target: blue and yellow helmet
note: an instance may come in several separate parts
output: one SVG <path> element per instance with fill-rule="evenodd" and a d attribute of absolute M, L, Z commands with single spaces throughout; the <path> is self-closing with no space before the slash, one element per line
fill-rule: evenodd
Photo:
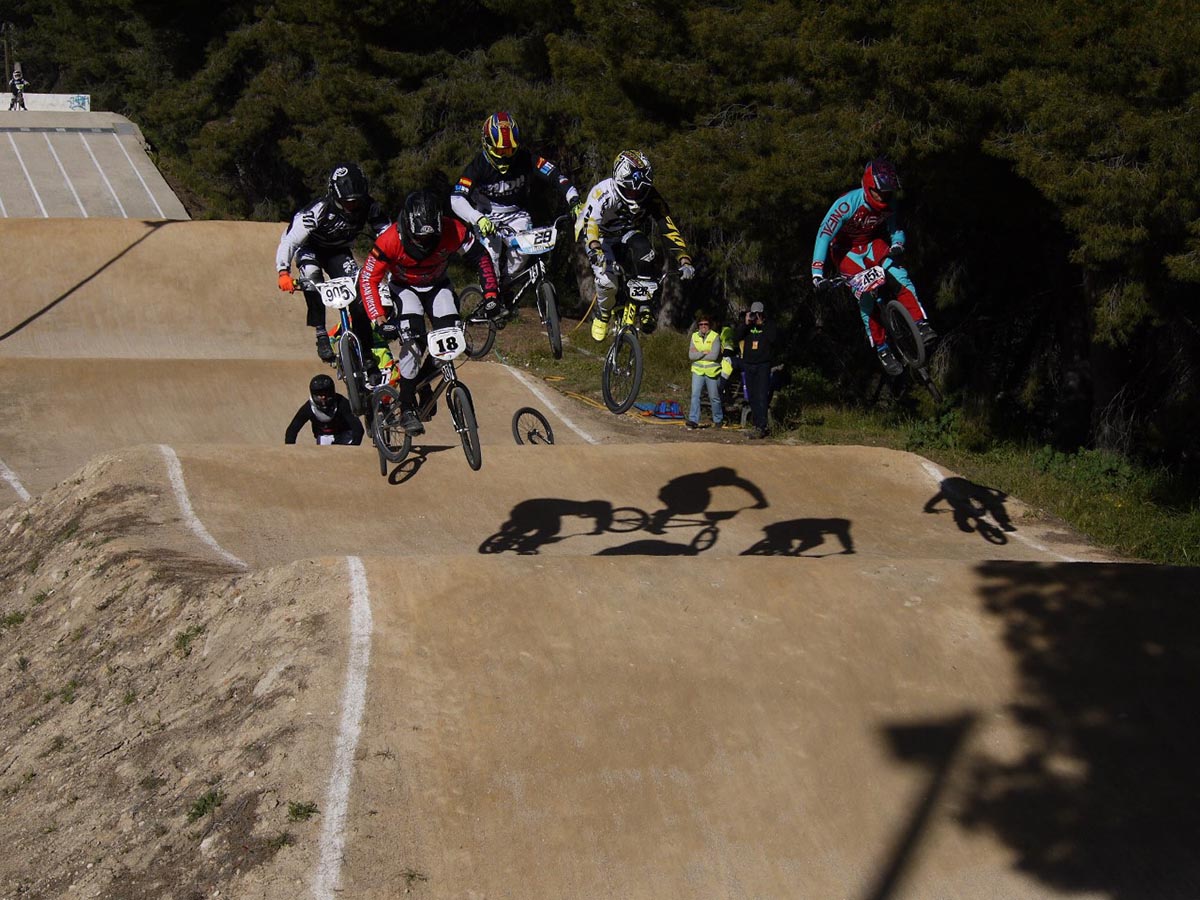
<path fill-rule="evenodd" d="M 482 147 L 489 161 L 500 172 L 506 172 L 513 157 L 520 145 L 520 136 L 518 126 L 510 114 L 502 111 L 491 115 L 484 121 L 482 129 Z"/>

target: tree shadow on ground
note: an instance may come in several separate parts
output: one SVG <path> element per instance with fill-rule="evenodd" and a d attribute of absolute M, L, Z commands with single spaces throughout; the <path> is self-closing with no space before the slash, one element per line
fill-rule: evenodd
<path fill-rule="evenodd" d="M 1103 894 L 1116 900 L 1163 900 L 1200 897 L 1200 782 L 1195 755 L 1200 739 L 1197 699 L 1200 671 L 1200 569 L 1111 564 L 1048 564 L 994 562 L 980 565 L 985 611 L 1004 620 L 1006 645 L 1015 654 L 1020 690 L 1010 710 L 1023 734 L 1024 753 L 1019 759 L 994 759 L 981 752 L 973 761 L 961 821 L 969 828 L 991 830 L 1015 851 L 1019 868 L 1057 890 Z"/>
<path fill-rule="evenodd" d="M 941 481 L 939 492 L 924 504 L 923 513 L 936 514 L 942 511 L 936 508 L 943 500 L 948 504 L 953 514 L 953 519 L 959 530 L 965 533 L 977 533 L 990 543 L 1001 545 L 1009 542 L 1006 533 L 1016 531 L 1004 504 L 1008 495 L 1000 490 L 979 485 L 961 477 L 950 477 Z"/>
<path fill-rule="evenodd" d="M 172 221 L 155 221 L 147 220 L 142 223 L 148 226 L 149 230 L 98 268 L 91 274 L 81 280 L 65 292 L 0 335 L 1 342 L 15 335 L 42 316 L 76 293 L 80 288 L 87 284 L 143 242 L 152 236 L 162 227 L 172 224 Z"/>

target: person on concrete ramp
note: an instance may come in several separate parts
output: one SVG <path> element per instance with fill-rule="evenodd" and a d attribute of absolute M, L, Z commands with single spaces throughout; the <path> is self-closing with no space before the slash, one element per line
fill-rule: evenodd
<path fill-rule="evenodd" d="M 24 94 L 27 84 L 20 70 L 15 70 L 13 76 L 10 80 L 9 85 L 11 96 L 9 111 L 20 110 L 27 111 Z"/>

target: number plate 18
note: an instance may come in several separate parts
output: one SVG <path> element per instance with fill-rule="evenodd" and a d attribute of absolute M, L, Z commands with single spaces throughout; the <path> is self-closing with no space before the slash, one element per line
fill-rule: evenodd
<path fill-rule="evenodd" d="M 428 347 L 430 355 L 440 360 L 446 361 L 453 360 L 466 350 L 465 334 L 461 326 L 452 326 L 431 331 L 428 335 Z"/>

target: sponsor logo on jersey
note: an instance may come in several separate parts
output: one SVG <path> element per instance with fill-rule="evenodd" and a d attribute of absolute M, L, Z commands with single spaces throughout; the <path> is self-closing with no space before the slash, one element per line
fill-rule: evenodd
<path fill-rule="evenodd" d="M 821 231 L 821 236 L 831 236 L 836 230 L 838 224 L 846 214 L 850 212 L 850 204 L 846 201 L 842 201 L 836 208 L 835 212 L 826 222 Z"/>
<path fill-rule="evenodd" d="M 548 176 L 552 174 L 554 168 L 552 163 L 540 157 L 538 157 L 536 164 L 537 169 L 544 174 Z"/>

